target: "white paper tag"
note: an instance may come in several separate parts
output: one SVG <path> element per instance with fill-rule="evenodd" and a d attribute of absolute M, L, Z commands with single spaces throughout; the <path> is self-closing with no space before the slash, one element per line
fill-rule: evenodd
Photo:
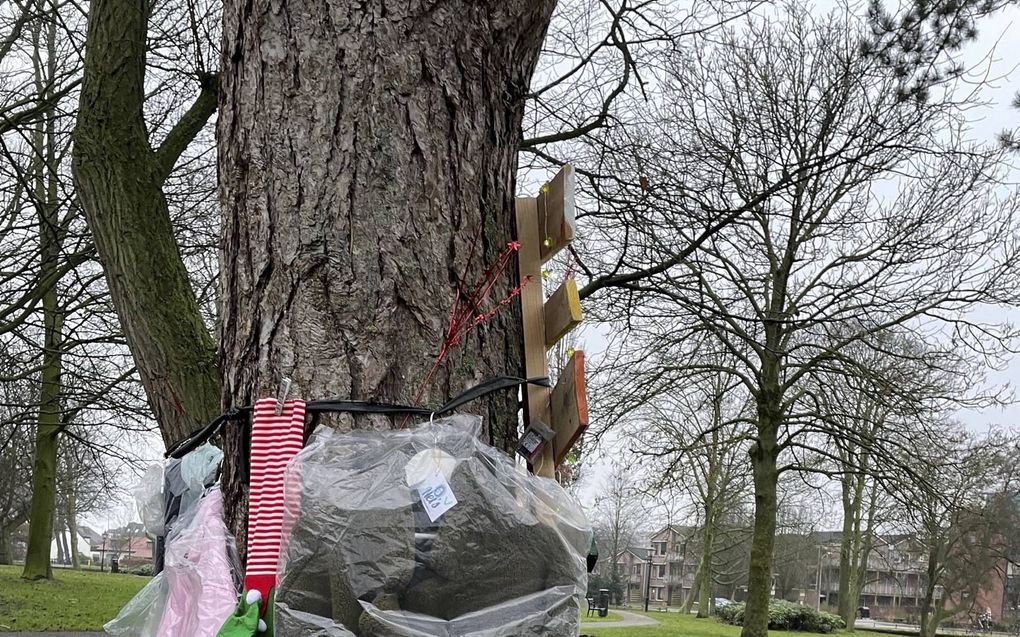
<path fill-rule="evenodd" d="M 456 498 L 445 477 L 442 473 L 435 473 L 417 485 L 417 489 L 423 506 L 431 521 L 435 522 L 446 512 L 458 503 Z"/>
<path fill-rule="evenodd" d="M 452 475 L 457 464 L 456 459 L 440 449 L 436 448 L 430 448 L 419 452 L 405 465 L 405 475 L 408 486 L 413 488 L 435 473 L 441 473 L 449 479 Z"/>

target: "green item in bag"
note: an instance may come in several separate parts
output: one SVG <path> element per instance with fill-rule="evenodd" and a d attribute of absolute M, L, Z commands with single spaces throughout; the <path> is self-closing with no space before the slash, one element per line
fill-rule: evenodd
<path fill-rule="evenodd" d="M 271 623 L 272 619 L 272 606 L 275 591 L 271 591 L 265 621 L 259 619 L 259 612 L 261 597 L 260 591 L 248 591 L 240 596 L 239 603 L 233 614 L 229 616 L 217 633 L 217 637 L 253 637 L 257 634 L 261 636 L 272 637 Z"/>

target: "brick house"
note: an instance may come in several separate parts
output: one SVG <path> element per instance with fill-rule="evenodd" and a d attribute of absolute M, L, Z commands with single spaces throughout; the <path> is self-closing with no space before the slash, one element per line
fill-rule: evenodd
<path fill-rule="evenodd" d="M 624 599 L 631 604 L 638 603 L 644 599 L 646 577 L 645 575 L 649 551 L 647 548 L 629 547 L 617 556 L 617 564 L 624 581 Z"/>
<path fill-rule="evenodd" d="M 697 528 L 669 525 L 651 536 L 651 556 L 652 568 L 650 582 L 651 593 L 649 602 L 656 605 L 681 606 L 694 581 L 698 565 L 698 558 L 694 551 Z"/>

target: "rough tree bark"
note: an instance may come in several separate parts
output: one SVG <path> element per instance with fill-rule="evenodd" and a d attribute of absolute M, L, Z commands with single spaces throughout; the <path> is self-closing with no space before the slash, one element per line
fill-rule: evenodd
<path fill-rule="evenodd" d="M 222 398 L 225 405 L 249 403 L 260 395 L 273 395 L 283 375 L 292 378 L 300 396 L 412 402 L 434 361 L 459 277 L 477 278 L 513 235 L 514 178 L 525 95 L 556 0 L 489 2 L 457 0 L 351 3 L 338 0 L 229 0 L 225 2 L 218 129 L 221 200 L 224 220 L 222 250 Z M 426 389 L 422 399 L 435 403 L 488 376 L 521 373 L 520 316 L 506 311 L 491 319 L 454 352 Z M 486 440 L 508 448 L 516 437 L 516 396 L 509 392 L 478 406 L 487 418 Z M 237 462 L 245 444 L 242 433 L 230 429 L 224 479 L 228 516 L 236 526 L 244 519 L 244 480 Z M 337 427 L 390 427 L 388 420 L 336 418 Z M 504 293 L 512 283 L 512 274 L 500 282 Z"/>
<path fill-rule="evenodd" d="M 96 0 L 90 4 L 83 81 L 74 136 L 73 169 L 77 191 L 96 245 L 129 348 L 165 442 L 173 443 L 219 414 L 219 390 L 215 344 L 201 318 L 175 238 L 162 186 L 180 155 L 216 109 L 216 77 L 201 77 L 201 94 L 156 150 L 151 147 L 143 114 L 147 23 L 151 4 L 146 0 Z"/>

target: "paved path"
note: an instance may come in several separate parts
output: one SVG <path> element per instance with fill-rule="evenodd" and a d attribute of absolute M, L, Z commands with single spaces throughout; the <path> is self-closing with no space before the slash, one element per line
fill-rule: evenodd
<path fill-rule="evenodd" d="M 615 609 L 610 611 L 621 616 L 625 619 L 619 621 L 585 622 L 582 620 L 581 627 L 585 629 L 610 628 L 635 627 L 639 626 L 658 625 L 658 621 L 642 615 Z"/>

